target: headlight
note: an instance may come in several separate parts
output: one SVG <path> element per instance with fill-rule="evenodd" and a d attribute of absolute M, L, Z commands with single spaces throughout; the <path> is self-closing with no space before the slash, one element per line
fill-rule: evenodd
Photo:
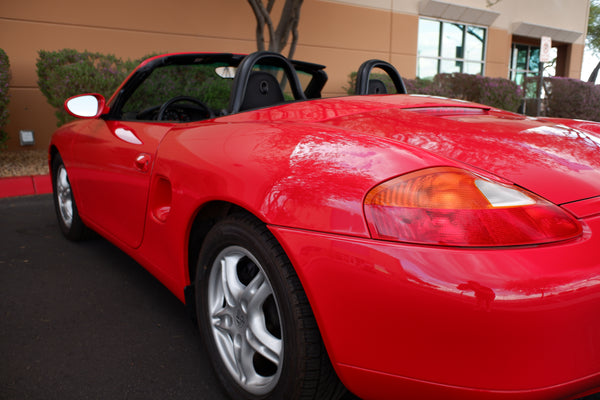
<path fill-rule="evenodd" d="M 458 246 L 506 246 L 539 244 L 574 238 L 582 233 L 582 226 L 575 218 L 557 206 L 519 187 L 494 181 L 466 170 L 452 167 L 435 167 L 421 170 L 398 177 L 378 185 L 367 194 L 364 202 L 365 214 L 372 238 L 413 243 Z"/>

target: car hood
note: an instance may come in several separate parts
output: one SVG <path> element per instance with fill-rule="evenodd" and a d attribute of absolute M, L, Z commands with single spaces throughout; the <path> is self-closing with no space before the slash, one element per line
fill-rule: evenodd
<path fill-rule="evenodd" d="M 411 102 L 391 108 L 385 108 L 330 118 L 320 122 L 350 130 L 358 134 L 366 134 L 389 138 L 468 165 L 476 169 L 481 169 L 519 185 L 557 204 L 563 204 L 593 197 L 600 196 L 600 135 L 591 131 L 573 127 L 575 120 L 554 121 L 532 118 L 472 104 L 446 101 L 438 104 L 422 106 L 417 103 Z"/>

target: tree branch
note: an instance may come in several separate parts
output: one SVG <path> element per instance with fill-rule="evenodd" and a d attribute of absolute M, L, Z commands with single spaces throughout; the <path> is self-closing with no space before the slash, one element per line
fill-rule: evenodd
<path fill-rule="evenodd" d="M 262 1 L 262 0 L 247 0 L 251 7 L 254 13 L 255 17 L 257 21 L 256 33 L 257 49 L 259 51 L 265 50 L 264 27 L 267 26 L 269 34 L 269 48 L 274 39 L 274 35 L 273 24 L 270 15 L 270 10 L 273 6 L 274 0 L 269 0 L 268 4 L 266 9 Z"/>
<path fill-rule="evenodd" d="M 304 0 L 285 0 L 276 29 L 275 30 L 271 14 L 276 0 L 247 0 L 252 9 L 256 19 L 256 35 L 257 51 L 265 50 L 265 25 L 267 28 L 269 37 L 268 50 L 271 51 L 281 53 L 287 45 L 291 33 L 292 39 L 289 51 L 289 57 L 292 57 L 296 49 L 299 35 L 298 30 L 300 15 L 300 9 Z"/>
<path fill-rule="evenodd" d="M 588 79 L 588 82 L 593 83 L 595 83 L 597 79 L 599 71 L 600 71 L 600 63 L 599 61 L 590 75 Z"/>
<path fill-rule="evenodd" d="M 289 51 L 288 56 L 289 59 L 292 59 L 295 52 L 298 40 L 299 34 L 298 29 L 300 13 L 300 8 L 302 1 L 299 2 L 297 10 L 295 14 L 295 18 L 292 25 L 290 29 L 292 34 L 292 40 Z"/>
<path fill-rule="evenodd" d="M 304 0 L 286 0 L 286 1 L 282 10 L 281 16 L 275 33 L 278 40 L 277 47 L 277 51 L 281 52 L 287 44 L 290 34 L 294 35 L 294 30 L 297 38 L 297 28 L 300 16 L 300 9 Z"/>

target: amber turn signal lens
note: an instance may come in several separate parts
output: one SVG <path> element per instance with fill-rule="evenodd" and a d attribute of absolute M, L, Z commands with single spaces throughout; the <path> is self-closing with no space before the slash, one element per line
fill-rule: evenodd
<path fill-rule="evenodd" d="M 553 204 L 516 186 L 504 184 L 478 175 L 470 171 L 452 167 L 435 167 L 409 173 L 378 185 L 367 194 L 364 204 L 366 217 L 373 238 L 423 244 L 462 246 L 504 246 L 537 244 L 569 239 L 580 235 L 582 231 L 581 224 L 569 214 Z"/>

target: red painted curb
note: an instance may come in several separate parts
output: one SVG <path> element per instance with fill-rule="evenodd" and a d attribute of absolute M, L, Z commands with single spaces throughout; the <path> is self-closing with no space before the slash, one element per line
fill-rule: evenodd
<path fill-rule="evenodd" d="M 0 178 L 0 198 L 50 193 L 52 192 L 52 187 L 51 180 L 49 175 L 36 175 L 32 176 L 14 177 L 4 178 Z"/>

